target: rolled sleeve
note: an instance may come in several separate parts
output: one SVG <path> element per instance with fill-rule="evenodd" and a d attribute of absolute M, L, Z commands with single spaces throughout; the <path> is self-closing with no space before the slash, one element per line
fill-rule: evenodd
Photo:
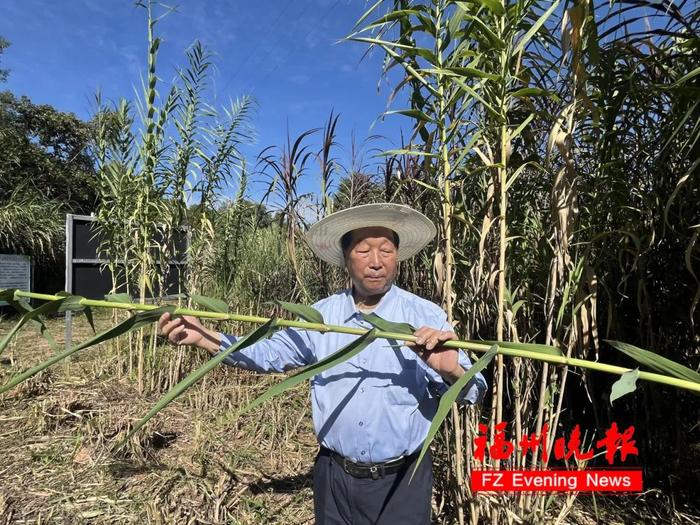
<path fill-rule="evenodd" d="M 470 404 L 474 405 L 480 403 L 483 399 L 488 387 L 487 383 L 483 375 L 479 372 L 469 381 L 461 391 L 456 401 L 462 405 Z M 458 362 L 463 369 L 468 370 L 472 367 L 472 363 L 468 356 L 463 352 L 461 350 Z"/>
<path fill-rule="evenodd" d="M 456 399 L 456 402 L 461 405 L 465 405 L 469 404 L 474 405 L 480 403 L 483 399 L 488 388 L 487 383 L 483 375 L 479 372 L 463 387 Z M 428 376 L 430 391 L 436 396 L 441 396 L 448 390 L 451 385 L 444 380 L 438 373 L 422 362 Z M 447 315 L 442 310 L 434 323 L 440 330 L 454 332 L 453 328 L 447 319 Z M 458 364 L 466 371 L 472 367 L 472 362 L 463 350 L 459 349 Z"/>
<path fill-rule="evenodd" d="M 456 402 L 461 405 L 465 405 L 469 404 L 474 405 L 479 403 L 483 400 L 487 387 L 487 382 L 481 373 L 477 373 L 462 389 L 456 398 Z M 435 397 L 439 397 L 445 394 L 451 385 L 447 382 L 436 372 L 425 363 L 420 360 L 418 362 L 423 366 L 427 375 L 429 382 L 428 386 L 431 392 Z M 463 351 L 459 350 L 458 364 L 466 371 L 472 367 L 472 363 L 469 358 Z"/>

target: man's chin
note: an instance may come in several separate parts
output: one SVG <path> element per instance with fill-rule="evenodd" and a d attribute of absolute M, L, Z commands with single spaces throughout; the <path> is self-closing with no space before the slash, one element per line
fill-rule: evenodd
<path fill-rule="evenodd" d="M 381 294 L 386 292 L 389 287 L 389 283 L 385 280 L 367 280 L 363 283 L 367 293 L 373 295 Z"/>

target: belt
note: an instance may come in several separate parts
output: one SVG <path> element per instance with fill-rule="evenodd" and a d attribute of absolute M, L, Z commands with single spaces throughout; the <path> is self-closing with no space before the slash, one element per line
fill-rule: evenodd
<path fill-rule="evenodd" d="M 320 455 L 329 455 L 336 463 L 340 465 L 347 474 L 357 478 L 371 478 L 375 480 L 386 475 L 392 474 L 397 472 L 414 461 L 418 457 L 419 453 L 417 452 L 408 456 L 404 456 L 390 461 L 374 463 L 366 463 L 354 462 L 344 457 L 325 447 L 321 447 Z"/>

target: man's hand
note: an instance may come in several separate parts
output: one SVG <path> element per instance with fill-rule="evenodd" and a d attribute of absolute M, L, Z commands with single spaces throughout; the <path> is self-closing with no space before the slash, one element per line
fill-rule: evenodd
<path fill-rule="evenodd" d="M 170 313 L 166 312 L 160 318 L 158 322 L 158 330 L 159 334 L 167 338 L 172 344 L 179 345 L 189 345 L 204 349 L 208 351 L 213 355 L 218 352 L 221 342 L 220 334 L 204 327 L 196 317 L 190 316 L 182 316 L 175 319 L 171 319 Z"/>
<path fill-rule="evenodd" d="M 456 334 L 451 331 L 443 331 L 425 326 L 415 331 L 414 335 L 417 339 L 415 344 L 408 342 L 406 344 L 411 347 L 423 361 L 450 383 L 455 383 L 464 373 L 464 369 L 458 364 L 459 354 L 457 349 L 444 347 L 440 344 L 449 340 L 457 340 Z"/>

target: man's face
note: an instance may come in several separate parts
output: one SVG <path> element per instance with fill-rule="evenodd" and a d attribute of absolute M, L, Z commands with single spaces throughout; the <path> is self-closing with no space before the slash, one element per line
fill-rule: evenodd
<path fill-rule="evenodd" d="M 397 273 L 397 251 L 392 230 L 382 227 L 368 227 L 352 231 L 352 240 L 349 248 L 345 255 L 345 263 L 355 288 L 361 295 L 368 296 L 382 294 L 388 290 Z"/>

